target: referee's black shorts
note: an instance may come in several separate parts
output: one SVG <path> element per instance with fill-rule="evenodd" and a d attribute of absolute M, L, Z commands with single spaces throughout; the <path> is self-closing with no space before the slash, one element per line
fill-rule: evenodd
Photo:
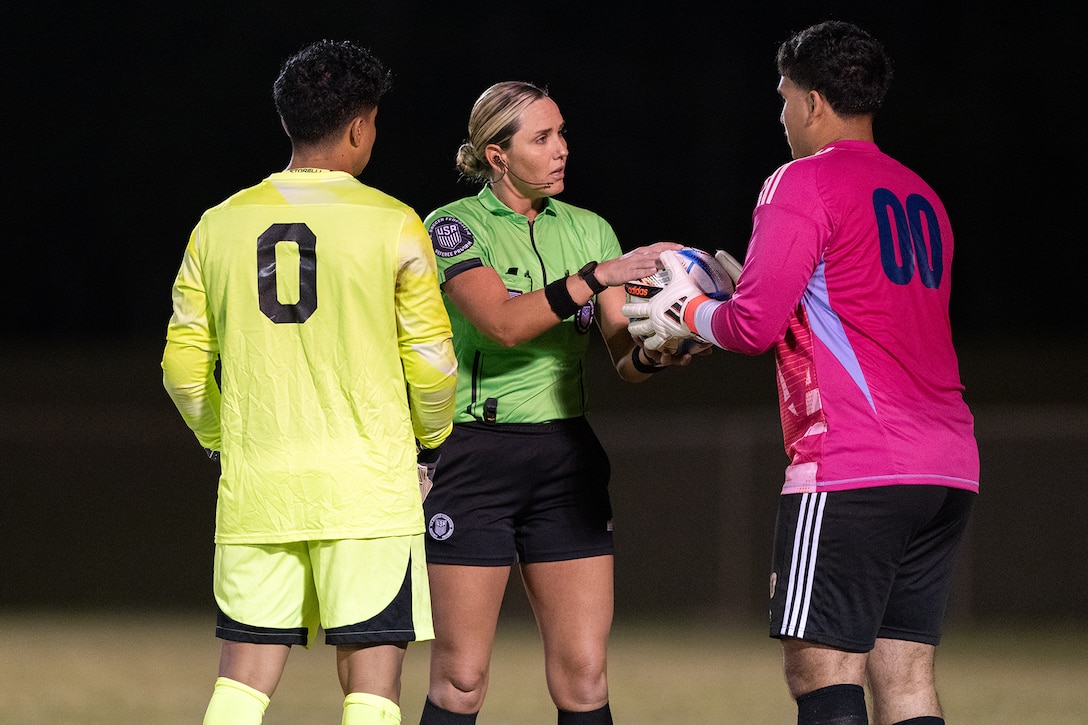
<path fill-rule="evenodd" d="M 869 652 L 879 637 L 938 645 L 945 611 L 976 492 L 931 485 L 895 485 L 853 490 L 782 495 L 779 506 L 774 539 L 770 610 L 770 636 L 801 639 L 852 652 Z"/>
<path fill-rule="evenodd" d="M 431 490 L 424 503 L 428 563 L 492 566 L 565 560 L 613 554 L 612 513 L 608 490 L 610 467 L 605 451 L 584 417 L 538 424 L 457 423 L 444 445 Z"/>

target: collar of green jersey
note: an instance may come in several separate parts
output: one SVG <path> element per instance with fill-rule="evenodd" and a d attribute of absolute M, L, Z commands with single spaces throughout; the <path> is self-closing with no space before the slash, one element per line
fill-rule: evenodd
<path fill-rule="evenodd" d="M 478 198 L 483 207 L 496 216 L 513 216 L 525 218 L 525 215 L 520 214 L 512 210 L 496 197 L 489 185 L 485 185 L 478 194 Z M 542 213 L 547 214 L 552 216 L 556 216 L 555 204 L 550 196 L 545 199 L 545 206 Z"/>

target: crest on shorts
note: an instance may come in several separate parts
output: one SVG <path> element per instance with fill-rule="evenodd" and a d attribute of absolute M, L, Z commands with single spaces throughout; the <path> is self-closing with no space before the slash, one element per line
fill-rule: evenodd
<path fill-rule="evenodd" d="M 443 513 L 438 513 L 431 518 L 428 524 L 428 533 L 434 539 L 440 541 L 448 539 L 453 534 L 454 526 L 452 519 Z"/>
<path fill-rule="evenodd" d="M 454 257 L 471 248 L 474 242 L 473 234 L 463 222 L 453 216 L 444 216 L 437 219 L 430 225 L 429 232 L 435 254 L 439 257 L 446 258 Z"/>

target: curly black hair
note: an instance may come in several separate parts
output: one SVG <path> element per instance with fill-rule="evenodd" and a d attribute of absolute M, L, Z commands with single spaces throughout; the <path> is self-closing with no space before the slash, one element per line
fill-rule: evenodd
<path fill-rule="evenodd" d="M 392 86 L 392 74 L 368 49 L 350 41 L 321 40 L 308 45 L 285 61 L 273 86 L 275 107 L 292 142 L 297 144 L 310 145 L 320 142 L 341 129 L 357 115 L 377 106 L 381 98 Z"/>
<path fill-rule="evenodd" d="M 873 114 L 880 108 L 891 84 L 892 74 L 891 62 L 882 45 L 868 33 L 855 25 L 841 21 L 829 21 L 814 25 L 797 33 L 781 44 L 776 54 L 776 63 L 779 74 L 788 78 L 805 91 L 815 90 L 825 97 L 832 109 L 841 116 Z"/>

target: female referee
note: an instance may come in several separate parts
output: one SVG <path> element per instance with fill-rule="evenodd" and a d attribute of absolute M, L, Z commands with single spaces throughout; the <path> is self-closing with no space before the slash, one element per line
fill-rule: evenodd
<path fill-rule="evenodd" d="M 499 611 L 513 563 L 518 563 L 543 642 L 547 684 L 561 724 L 611 724 L 606 674 L 606 647 L 613 616 L 613 551 L 608 458 L 587 422 L 582 362 L 595 319 L 620 377 L 638 383 L 665 366 L 689 363 L 691 355 L 671 356 L 645 350 L 633 341 L 621 310 L 626 298 L 622 283 L 655 273 L 660 252 L 681 245 L 661 242 L 623 254 L 613 228 L 597 214 L 554 199 L 564 188 L 568 149 L 561 110 L 544 89 L 524 82 L 500 82 L 487 89 L 472 106 L 467 139 L 455 160 L 462 176 L 484 184 L 481 192 L 440 207 L 425 219 L 436 254 L 444 300 L 451 318 L 460 371 L 454 430 L 440 452 L 432 488 L 424 503 L 428 525 L 427 550 L 435 633 L 431 651 L 429 691 L 420 725 L 463 725 L 473 723 L 484 702 Z"/>

